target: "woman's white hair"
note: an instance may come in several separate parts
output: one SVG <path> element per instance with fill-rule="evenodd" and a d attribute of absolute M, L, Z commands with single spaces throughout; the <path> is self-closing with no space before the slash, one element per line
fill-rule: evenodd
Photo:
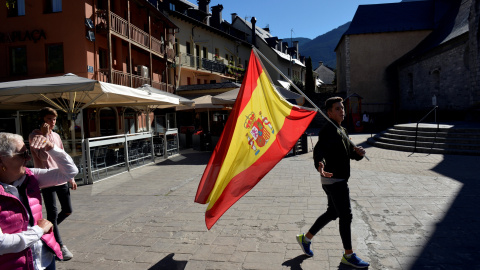
<path fill-rule="evenodd" d="M 17 134 L 16 134 L 1 132 L 0 135 L 0 156 L 13 156 L 16 151 L 17 144 L 20 142 L 23 142 L 23 137 Z"/>

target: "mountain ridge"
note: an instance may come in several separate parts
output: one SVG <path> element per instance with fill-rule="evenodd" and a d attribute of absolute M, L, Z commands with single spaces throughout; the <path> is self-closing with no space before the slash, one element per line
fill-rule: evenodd
<path fill-rule="evenodd" d="M 291 40 L 299 42 L 299 50 L 301 55 L 307 57 L 311 57 L 312 61 L 312 65 L 315 70 L 319 66 L 319 62 L 322 61 L 324 65 L 334 69 L 336 68 L 336 54 L 334 50 L 343 34 L 348 30 L 351 22 L 348 22 L 324 34 L 320 35 L 313 39 L 305 38 L 301 37 L 289 38 L 282 39 L 290 44 Z"/>

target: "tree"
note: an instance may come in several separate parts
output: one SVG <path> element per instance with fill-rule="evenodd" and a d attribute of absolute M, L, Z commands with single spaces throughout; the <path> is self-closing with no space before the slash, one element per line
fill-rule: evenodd
<path fill-rule="evenodd" d="M 313 72 L 311 56 L 306 59 L 306 64 L 305 83 L 305 94 L 309 95 L 315 93 L 315 84 L 313 76 Z"/>

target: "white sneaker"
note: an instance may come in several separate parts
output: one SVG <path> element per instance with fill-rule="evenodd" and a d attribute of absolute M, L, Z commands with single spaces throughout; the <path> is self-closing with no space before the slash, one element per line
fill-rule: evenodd
<path fill-rule="evenodd" d="M 63 261 L 67 261 L 73 258 L 73 254 L 69 251 L 65 245 L 62 245 L 61 249 L 63 257 Z"/>

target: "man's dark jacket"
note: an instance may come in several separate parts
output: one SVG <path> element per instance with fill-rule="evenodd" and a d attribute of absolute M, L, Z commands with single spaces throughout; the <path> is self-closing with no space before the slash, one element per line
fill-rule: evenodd
<path fill-rule="evenodd" d="M 343 179 L 347 180 L 350 176 L 350 159 L 360 160 L 364 157 L 357 154 L 354 150 L 353 146 L 341 133 L 337 128 L 338 127 L 344 131 L 347 136 L 348 136 L 346 129 L 337 125 L 333 120 L 335 126 L 331 123 L 327 123 L 320 131 L 318 141 L 314 149 L 314 166 L 317 171 L 319 162 L 323 162 L 325 166 L 323 171 L 333 173 L 332 178 Z"/>

